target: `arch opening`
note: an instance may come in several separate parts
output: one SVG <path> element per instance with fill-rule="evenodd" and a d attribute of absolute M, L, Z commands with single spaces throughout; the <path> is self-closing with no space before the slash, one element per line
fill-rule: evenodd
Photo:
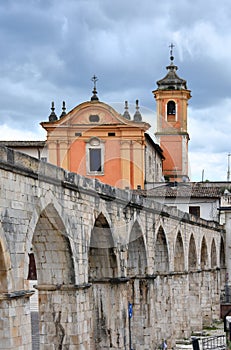
<path fill-rule="evenodd" d="M 182 237 L 180 232 L 178 232 L 175 244 L 174 265 L 174 271 L 184 271 L 184 250 Z"/>
<path fill-rule="evenodd" d="M 114 243 L 110 227 L 107 220 L 103 214 L 101 213 L 95 221 L 94 226 L 91 232 L 91 236 L 90 243 L 88 261 L 89 275 L 89 279 L 93 279 L 112 278 L 116 277 L 118 274 L 117 261 L 116 256 L 114 250 Z"/>
<path fill-rule="evenodd" d="M 189 246 L 188 259 L 188 269 L 191 270 L 195 270 L 197 267 L 197 256 L 195 240 L 193 235 L 191 235 L 190 240 Z"/>
<path fill-rule="evenodd" d="M 170 122 L 174 122 L 176 119 L 176 103 L 174 101 L 170 100 L 169 102 L 168 100 L 167 107 L 167 121 Z"/>
<path fill-rule="evenodd" d="M 167 242 L 166 238 L 165 233 L 162 227 L 160 227 L 157 235 L 155 247 L 155 268 L 156 272 L 168 272 L 169 270 L 169 258 L 168 251 Z"/>
<path fill-rule="evenodd" d="M 127 275 L 130 276 L 139 275 L 143 275 L 146 273 L 147 261 L 146 251 L 144 242 L 143 235 L 140 225 L 136 222 L 135 222 L 132 228 L 131 233 L 129 238 L 128 251 L 127 271 Z"/>
<path fill-rule="evenodd" d="M 75 278 L 73 258 L 69 239 L 65 235 L 65 228 L 63 223 L 53 205 L 48 205 L 46 209 L 41 213 L 37 223 L 33 237 L 32 244 L 35 260 L 38 282 L 38 284 L 75 284 Z"/>
<path fill-rule="evenodd" d="M 207 246 L 206 242 L 205 237 L 203 237 L 201 247 L 201 260 L 200 258 L 201 265 L 201 269 L 206 269 L 204 268 L 208 267 L 208 253 Z"/>
<path fill-rule="evenodd" d="M 211 251 L 211 267 L 214 268 L 217 266 L 217 256 L 216 247 L 214 239 L 212 240 Z"/>

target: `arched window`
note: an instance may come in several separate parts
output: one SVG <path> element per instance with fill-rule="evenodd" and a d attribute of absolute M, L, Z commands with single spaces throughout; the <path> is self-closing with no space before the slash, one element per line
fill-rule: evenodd
<path fill-rule="evenodd" d="M 103 175 L 104 171 L 104 142 L 96 137 L 94 137 L 87 141 L 86 148 L 87 174 L 92 175 L 92 174 L 97 175 Z"/>
<path fill-rule="evenodd" d="M 167 104 L 167 114 L 170 115 L 175 115 L 176 113 L 176 105 L 174 101 L 169 101 Z"/>
<path fill-rule="evenodd" d="M 174 122 L 176 119 L 176 106 L 175 102 L 171 100 L 172 101 L 168 101 L 167 106 L 167 121 L 170 122 Z"/>

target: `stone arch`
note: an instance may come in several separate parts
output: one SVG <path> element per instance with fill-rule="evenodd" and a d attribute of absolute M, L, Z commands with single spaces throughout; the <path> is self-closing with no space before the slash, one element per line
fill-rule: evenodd
<path fill-rule="evenodd" d="M 140 226 L 138 222 L 136 221 L 133 225 L 131 231 L 129 239 L 128 250 L 127 271 L 127 275 L 130 276 L 139 275 L 143 275 L 146 273 L 147 261 L 146 250 L 142 231 Z"/>
<path fill-rule="evenodd" d="M 174 271 L 184 271 L 185 267 L 184 260 L 184 248 L 183 243 L 182 236 L 180 232 L 178 232 L 175 243 L 174 258 Z"/>
<path fill-rule="evenodd" d="M 160 227 L 157 234 L 155 246 L 155 268 L 156 272 L 168 272 L 169 270 L 169 258 L 167 242 L 165 233 L 163 228 L 161 227 Z"/>
<path fill-rule="evenodd" d="M 101 212 L 96 219 L 91 233 L 89 252 L 88 259 L 88 268 L 89 278 L 92 279 L 113 278 L 118 276 L 118 267 L 117 260 L 114 249 L 114 242 L 111 230 L 107 220 L 103 213 Z"/>
<path fill-rule="evenodd" d="M 38 284 L 53 284 L 57 285 L 68 284 L 75 284 L 75 276 L 72 252 L 69 239 L 65 234 L 65 228 L 63 222 L 58 213 L 52 204 L 49 204 L 40 214 L 35 229 L 32 241 L 32 245 L 36 263 L 37 274 L 38 280 Z"/>
<path fill-rule="evenodd" d="M 215 268 L 217 265 L 217 255 L 215 242 L 214 238 L 213 238 L 211 246 L 211 268 Z"/>
<path fill-rule="evenodd" d="M 207 267 L 208 267 L 208 253 L 207 244 L 204 236 L 201 243 L 201 252 L 200 263 L 201 269 L 203 269 Z"/>
<path fill-rule="evenodd" d="M 188 269 L 191 270 L 195 270 L 197 267 L 197 257 L 196 246 L 194 236 L 192 233 L 190 239 L 189 244 L 188 261 Z"/>

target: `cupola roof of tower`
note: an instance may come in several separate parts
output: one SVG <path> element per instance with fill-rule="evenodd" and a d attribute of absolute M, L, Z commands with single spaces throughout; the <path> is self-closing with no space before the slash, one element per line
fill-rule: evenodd
<path fill-rule="evenodd" d="M 172 44 L 168 47 L 170 47 L 170 66 L 169 64 L 166 68 L 168 71 L 167 75 L 162 79 L 158 81 L 157 80 L 158 90 L 187 90 L 186 80 L 180 78 L 176 73 L 176 72 L 178 68 L 174 63 L 173 49 L 174 45 Z"/>
<path fill-rule="evenodd" d="M 168 71 L 167 75 L 162 79 L 158 81 L 157 80 L 158 90 L 187 90 L 187 85 L 186 80 L 180 78 L 176 73 L 176 72 L 178 68 L 172 61 L 169 66 L 165 67 Z"/>

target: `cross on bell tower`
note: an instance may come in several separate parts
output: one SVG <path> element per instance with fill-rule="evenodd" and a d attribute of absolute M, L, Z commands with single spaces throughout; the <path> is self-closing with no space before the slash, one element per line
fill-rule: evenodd
<path fill-rule="evenodd" d="M 173 48 L 175 47 L 172 42 L 169 46 L 170 50 L 170 60 L 173 61 L 174 59 L 173 52 Z"/>

